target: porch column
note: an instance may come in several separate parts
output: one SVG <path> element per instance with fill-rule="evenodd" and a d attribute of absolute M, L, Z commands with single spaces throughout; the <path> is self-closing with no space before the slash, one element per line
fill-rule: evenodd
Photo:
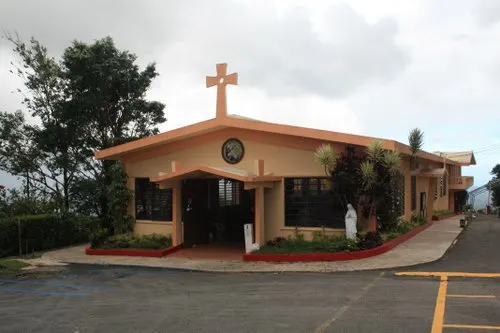
<path fill-rule="evenodd" d="M 426 216 L 427 221 L 431 221 L 434 209 L 434 189 L 437 184 L 437 178 L 435 177 L 430 177 L 428 183 L 427 199 L 426 206 L 427 207 Z"/>
<path fill-rule="evenodd" d="M 181 218 L 182 220 L 182 196 L 181 189 L 182 191 L 182 186 L 181 182 L 176 182 L 172 188 L 172 245 L 175 246 L 182 244 L 183 240 Z"/>
<path fill-rule="evenodd" d="M 260 245 L 264 244 L 265 240 L 264 223 L 264 185 L 260 185 L 255 188 L 255 224 L 254 222 L 255 228 L 255 242 Z"/>

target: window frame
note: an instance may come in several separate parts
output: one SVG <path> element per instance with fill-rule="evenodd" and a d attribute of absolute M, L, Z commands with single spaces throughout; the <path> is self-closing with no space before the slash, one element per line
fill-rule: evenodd
<path fill-rule="evenodd" d="M 173 207 L 172 189 L 160 189 L 158 184 L 150 181 L 150 179 L 146 177 L 136 177 L 134 184 L 134 206 L 136 220 L 143 220 L 159 222 L 171 222 L 173 217 Z M 141 212 L 138 211 L 138 206 L 140 205 L 144 206 Z"/>
<path fill-rule="evenodd" d="M 345 211 L 334 208 L 334 202 L 329 185 L 330 178 L 326 177 L 284 177 L 284 227 L 325 228 L 341 229 L 345 228 L 345 220 L 344 222 Z"/>

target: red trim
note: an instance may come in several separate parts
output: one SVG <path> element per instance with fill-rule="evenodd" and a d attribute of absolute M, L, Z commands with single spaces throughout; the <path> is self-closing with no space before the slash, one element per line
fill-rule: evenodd
<path fill-rule="evenodd" d="M 95 249 L 88 247 L 84 250 L 87 255 L 103 255 L 126 256 L 131 256 L 154 257 L 162 257 L 166 255 L 177 251 L 182 248 L 182 243 L 181 245 L 173 246 L 172 247 L 160 250 L 151 250 L 129 249 Z"/>
<path fill-rule="evenodd" d="M 257 261 L 280 262 L 302 262 L 325 261 L 341 261 L 362 259 L 382 254 L 390 250 L 424 230 L 434 223 L 431 221 L 423 225 L 419 226 L 404 234 L 378 247 L 373 249 L 350 252 L 328 253 L 311 253 L 289 254 L 243 254 L 243 261 Z"/>

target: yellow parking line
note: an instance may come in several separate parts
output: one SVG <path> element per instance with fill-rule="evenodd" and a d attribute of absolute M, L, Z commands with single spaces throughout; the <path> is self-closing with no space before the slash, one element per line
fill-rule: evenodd
<path fill-rule="evenodd" d="M 470 295 L 452 294 L 448 294 L 447 297 L 456 298 L 496 298 L 496 296 L 494 295 Z"/>
<path fill-rule="evenodd" d="M 500 330 L 500 326 L 494 326 L 474 325 L 468 325 L 450 324 L 446 324 L 445 323 L 444 328 L 448 328 L 467 329 L 473 329 L 492 330 Z"/>
<path fill-rule="evenodd" d="M 433 321 L 431 333 L 441 333 L 443 329 L 446 298 L 447 288 L 448 281 L 446 276 L 441 276 L 441 280 L 438 292 L 438 296 L 436 300 L 436 304 Z"/>
<path fill-rule="evenodd" d="M 398 272 L 394 275 L 401 276 L 412 276 L 435 277 L 440 277 L 444 276 L 451 277 L 466 277 L 489 278 L 500 278 L 500 273 L 479 273 L 457 272 Z"/>

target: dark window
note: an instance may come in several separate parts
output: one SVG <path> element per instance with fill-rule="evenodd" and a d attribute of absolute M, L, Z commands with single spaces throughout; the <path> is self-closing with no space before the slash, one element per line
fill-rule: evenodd
<path fill-rule="evenodd" d="M 285 226 L 343 228 L 345 227 L 344 219 L 345 211 L 342 207 L 337 206 L 328 185 L 330 181 L 325 177 L 313 177 L 309 178 L 285 178 Z"/>
<path fill-rule="evenodd" d="M 446 196 L 447 194 L 447 178 L 445 174 L 442 178 L 442 196 Z"/>
<path fill-rule="evenodd" d="M 416 176 L 411 176 L 411 209 L 412 211 L 416 209 L 417 207 L 417 199 L 416 194 L 417 196 L 416 185 Z"/>
<path fill-rule="evenodd" d="M 443 197 L 444 195 L 444 177 L 440 177 L 440 197 Z"/>
<path fill-rule="evenodd" d="M 219 197 L 219 207 L 229 206 L 240 205 L 241 189 L 240 182 L 227 179 L 219 179 L 219 192 L 218 190 Z"/>
<path fill-rule="evenodd" d="M 434 200 L 437 200 L 438 198 L 438 186 L 437 182 L 435 182 L 434 191 Z"/>
<path fill-rule="evenodd" d="M 149 181 L 149 178 L 136 178 L 135 183 L 135 203 L 136 219 L 142 220 L 165 221 L 172 221 L 172 189 L 159 189 L 158 183 L 153 183 Z"/>

